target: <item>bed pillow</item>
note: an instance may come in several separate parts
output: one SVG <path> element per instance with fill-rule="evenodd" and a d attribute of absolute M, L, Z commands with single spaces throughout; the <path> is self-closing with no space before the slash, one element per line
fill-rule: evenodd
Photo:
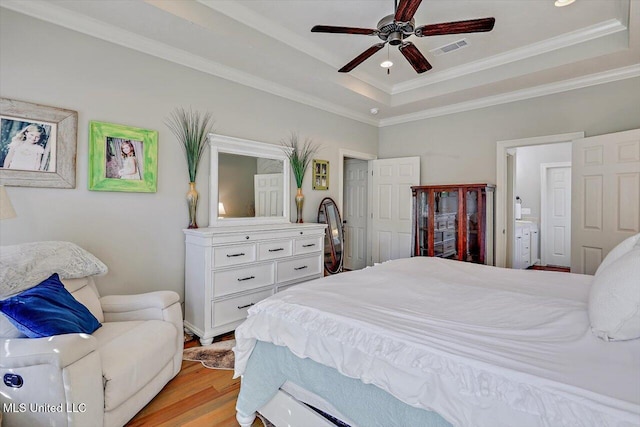
<path fill-rule="evenodd" d="M 592 331 L 595 335 L 605 340 L 626 340 L 640 338 L 640 247 L 631 250 L 624 254 L 597 274 L 589 294 L 588 312 Z"/>
<path fill-rule="evenodd" d="M 640 233 L 639 233 L 624 240 L 612 249 L 607 255 L 598 268 L 595 274 L 597 275 L 606 268 L 622 256 L 637 247 L 640 247 Z"/>
<path fill-rule="evenodd" d="M 61 282 L 57 273 L 55 273 L 39 284 L 14 296 L 0 302 L 0 310 L 19 331 L 30 338 L 38 338 L 71 333 L 92 333 L 101 326 L 99 322 L 87 308 L 76 300 L 65 288 Z"/>

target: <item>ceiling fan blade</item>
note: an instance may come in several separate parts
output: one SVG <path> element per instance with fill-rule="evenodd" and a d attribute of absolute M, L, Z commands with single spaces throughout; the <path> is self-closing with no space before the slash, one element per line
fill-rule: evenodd
<path fill-rule="evenodd" d="M 485 18 L 461 21 L 426 25 L 415 28 L 415 36 L 420 37 L 453 34 L 481 32 L 487 32 L 493 29 L 495 22 L 495 18 L 491 17 L 489 18 Z"/>
<path fill-rule="evenodd" d="M 422 0 L 400 0 L 395 15 L 395 21 L 404 22 L 409 22 L 413 17 L 421 3 Z"/>
<path fill-rule="evenodd" d="M 348 27 L 331 26 L 321 25 L 315 25 L 311 30 L 311 32 L 330 33 L 349 34 L 372 35 L 377 35 L 379 31 L 376 29 L 371 29 Z"/>
<path fill-rule="evenodd" d="M 432 66 L 412 42 L 406 42 L 399 47 L 400 51 L 403 55 L 410 63 L 417 73 L 422 73 L 431 70 Z"/>
<path fill-rule="evenodd" d="M 340 69 L 339 72 L 346 73 L 352 70 L 371 56 L 384 47 L 386 43 L 381 43 L 374 45 L 362 53 Z"/>

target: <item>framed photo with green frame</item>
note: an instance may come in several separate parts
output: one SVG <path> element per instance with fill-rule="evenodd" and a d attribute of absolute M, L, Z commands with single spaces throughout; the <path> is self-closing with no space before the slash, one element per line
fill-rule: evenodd
<path fill-rule="evenodd" d="M 325 160 L 318 160 L 314 159 L 312 164 L 313 176 L 313 190 L 329 190 L 329 161 Z"/>
<path fill-rule="evenodd" d="M 157 192 L 157 152 L 158 132 L 156 131 L 109 123 L 91 121 L 89 133 L 89 190 L 96 191 L 151 192 Z"/>

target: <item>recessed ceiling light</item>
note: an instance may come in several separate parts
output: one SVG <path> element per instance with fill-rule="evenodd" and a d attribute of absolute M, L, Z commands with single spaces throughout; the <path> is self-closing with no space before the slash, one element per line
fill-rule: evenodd
<path fill-rule="evenodd" d="M 379 65 L 384 68 L 389 68 L 393 66 L 393 62 L 389 60 L 385 60 Z"/>
<path fill-rule="evenodd" d="M 575 0 L 556 0 L 554 4 L 555 4 L 556 7 L 561 7 L 566 6 L 570 4 L 574 3 Z"/>
<path fill-rule="evenodd" d="M 371 114 L 374 115 L 378 114 L 379 110 L 378 108 L 371 108 L 370 111 Z"/>

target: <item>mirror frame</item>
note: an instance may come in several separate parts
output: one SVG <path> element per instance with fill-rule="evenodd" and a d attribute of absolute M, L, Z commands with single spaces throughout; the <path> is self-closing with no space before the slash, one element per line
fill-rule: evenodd
<path fill-rule="evenodd" d="M 209 134 L 210 154 L 210 180 L 209 203 L 209 226 L 228 226 L 251 225 L 273 224 L 290 223 L 290 182 L 291 178 L 288 158 L 285 153 L 286 148 L 278 145 L 215 134 Z M 218 205 L 219 191 L 218 170 L 219 153 L 224 153 L 283 161 L 283 215 L 276 217 L 227 217 L 219 218 Z"/>
<path fill-rule="evenodd" d="M 326 223 L 324 242 L 323 260 L 325 272 L 331 275 L 341 273 L 344 268 L 344 254 L 345 250 L 344 239 L 344 228 L 340 212 L 337 205 L 333 199 L 329 197 L 325 197 L 321 202 L 318 209 L 317 222 L 320 223 Z M 327 254 L 326 249 L 329 246 L 332 258 L 336 259 L 336 252 L 334 243 L 331 235 L 332 233 L 331 224 L 327 210 L 327 206 L 332 206 L 335 208 L 336 218 L 341 241 L 341 248 L 339 261 L 337 266 L 332 269 L 328 267 L 326 259 Z M 325 221 L 322 222 L 321 214 L 324 210 Z"/>

